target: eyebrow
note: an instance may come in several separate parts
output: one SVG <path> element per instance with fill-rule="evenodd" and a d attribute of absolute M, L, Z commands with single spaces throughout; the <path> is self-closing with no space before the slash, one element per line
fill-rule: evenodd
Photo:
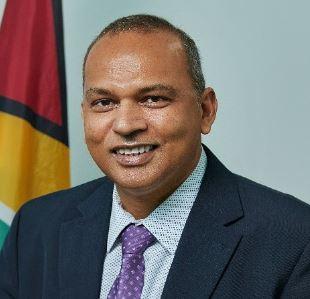
<path fill-rule="evenodd" d="M 92 87 L 88 89 L 85 93 L 86 97 L 96 94 L 97 95 L 106 95 L 111 96 L 112 94 L 113 93 L 108 90 L 103 88 Z"/>
<path fill-rule="evenodd" d="M 155 84 L 141 88 L 138 90 L 136 94 L 144 94 L 155 91 L 163 91 L 168 92 L 168 94 L 172 97 L 176 97 L 177 93 L 176 89 L 169 85 L 162 84 L 158 83 L 159 84 Z M 86 98 L 92 95 L 112 96 L 113 94 L 112 92 L 107 89 L 103 88 L 95 87 L 90 87 L 85 93 Z"/>
<path fill-rule="evenodd" d="M 174 97 L 178 94 L 177 93 L 176 89 L 169 85 L 159 84 L 155 84 L 153 85 L 144 87 L 139 90 L 139 93 L 143 94 L 148 93 L 154 91 L 164 91 L 169 93 L 170 95 L 170 96 Z"/>

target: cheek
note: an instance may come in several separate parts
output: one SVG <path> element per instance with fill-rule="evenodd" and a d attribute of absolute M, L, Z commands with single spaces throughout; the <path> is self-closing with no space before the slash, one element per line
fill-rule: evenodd
<path fill-rule="evenodd" d="M 195 138 L 195 136 L 200 136 L 200 125 L 198 122 L 200 116 L 191 109 L 187 109 L 183 107 L 178 108 L 180 109 L 167 109 L 164 113 L 160 113 L 153 115 L 149 116 L 150 122 L 162 139 L 162 141 L 169 143 L 174 142 L 178 143 L 182 142 L 189 142 L 189 139 Z"/>
<path fill-rule="evenodd" d="M 97 114 L 95 115 L 86 115 L 84 119 L 84 126 L 85 136 L 86 142 L 95 143 L 99 143 L 103 141 L 107 131 L 108 125 L 107 119 L 102 116 L 103 115 Z"/>

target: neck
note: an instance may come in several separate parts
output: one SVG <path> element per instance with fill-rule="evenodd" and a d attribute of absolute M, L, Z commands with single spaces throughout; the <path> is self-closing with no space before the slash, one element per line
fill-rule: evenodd
<path fill-rule="evenodd" d="M 152 200 L 152 198 L 151 198 L 147 200 L 143 199 L 139 199 L 135 196 L 133 197 L 129 195 L 124 196 L 124 193 L 120 192 L 119 194 L 121 199 L 123 209 L 130 213 L 136 220 L 143 219 L 145 218 L 155 210 L 156 208 L 163 200 L 159 202 L 158 200 Z"/>
<path fill-rule="evenodd" d="M 124 190 L 117 186 L 117 190 L 122 203 L 122 207 L 128 212 L 136 219 L 144 219 L 156 209 L 172 192 L 166 191 L 162 189 L 162 190 L 155 192 L 142 192 L 144 193 L 131 192 L 134 190 Z"/>

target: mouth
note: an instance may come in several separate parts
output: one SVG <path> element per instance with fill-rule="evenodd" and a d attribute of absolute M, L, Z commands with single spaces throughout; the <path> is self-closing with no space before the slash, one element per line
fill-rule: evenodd
<path fill-rule="evenodd" d="M 127 155 L 138 155 L 150 152 L 154 150 L 154 149 L 158 147 L 157 145 L 138 145 L 136 146 L 131 146 L 117 147 L 112 150 L 112 151 L 114 154 Z"/>
<path fill-rule="evenodd" d="M 120 164 L 124 166 L 137 166 L 145 164 L 151 160 L 153 158 L 155 150 L 160 146 L 156 144 L 137 144 L 135 145 L 127 145 L 114 147 L 111 152 L 112 152 L 113 156 L 117 161 Z"/>

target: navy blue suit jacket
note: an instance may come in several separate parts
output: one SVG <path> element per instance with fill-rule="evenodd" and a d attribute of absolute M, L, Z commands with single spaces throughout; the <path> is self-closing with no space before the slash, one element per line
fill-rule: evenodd
<path fill-rule="evenodd" d="M 310 207 L 293 197 L 273 190 L 236 175 L 227 170 L 209 150 L 205 148 L 208 158 L 208 165 L 201 187 L 186 224 L 164 288 L 162 298 L 310 298 Z M 113 183 L 105 177 L 71 189 L 51 194 L 27 203 L 17 214 L 0 255 L 0 298 L 54 299 L 59 298 L 86 299 L 99 299 L 100 289 L 110 218 Z"/>

